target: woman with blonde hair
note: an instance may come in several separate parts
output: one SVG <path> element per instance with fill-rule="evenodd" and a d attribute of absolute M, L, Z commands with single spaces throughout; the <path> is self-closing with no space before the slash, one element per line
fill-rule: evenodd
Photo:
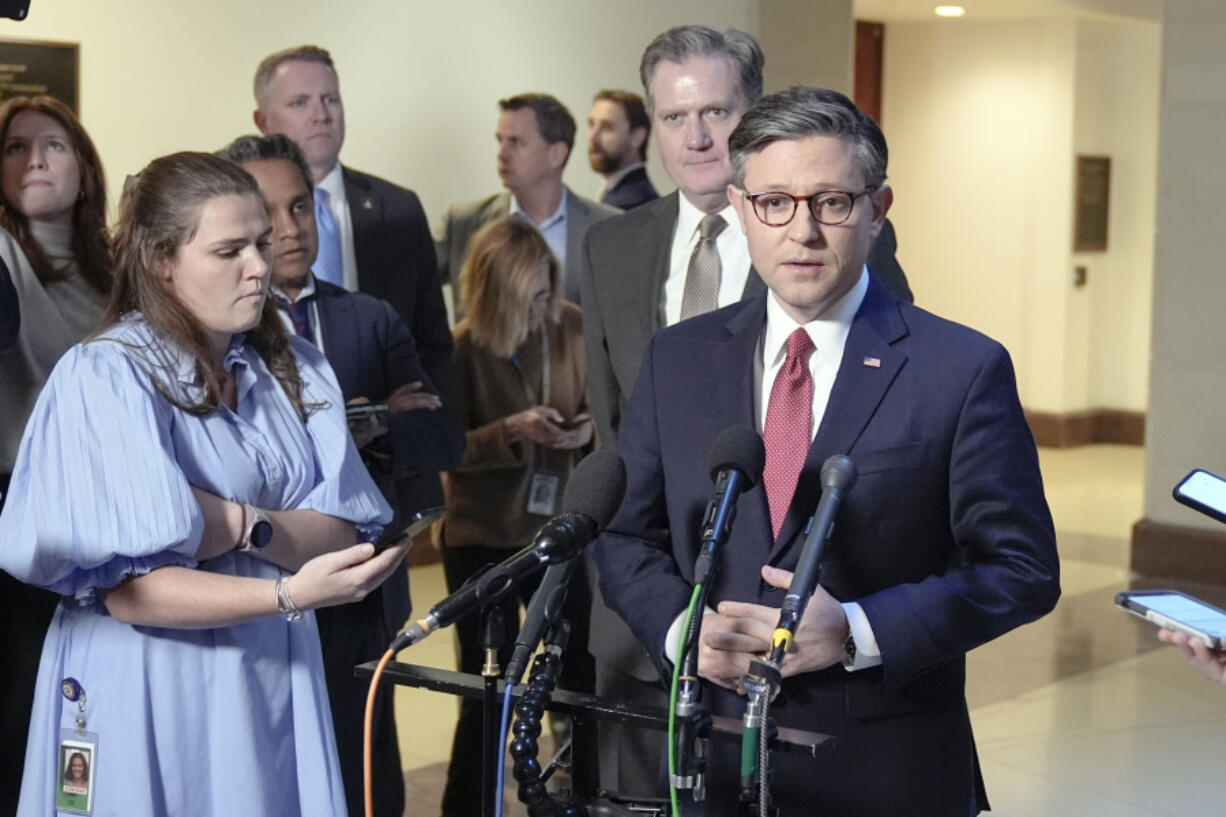
<path fill-rule="evenodd" d="M 482 568 L 529 544 L 540 526 L 558 512 L 563 489 L 573 467 L 593 445 L 593 426 L 586 403 L 586 364 L 579 309 L 561 296 L 560 268 L 539 231 L 520 218 L 511 215 L 486 225 L 474 236 L 459 281 L 466 318 L 457 326 L 454 368 L 459 414 L 466 425 L 467 447 L 463 460 L 445 481 L 447 513 L 438 531 L 448 589 L 454 591 Z M 447 817 L 481 814 L 481 702 L 463 699 L 441 812 Z M 589 595 L 581 570 L 573 578 L 565 610 L 573 630 L 563 669 L 562 687 L 589 690 L 594 672 L 586 648 Z M 480 671 L 483 657 L 476 616 L 457 622 L 460 670 L 472 673 Z M 536 587 L 531 581 L 502 603 L 510 632 L 514 632 L 520 602 L 526 604 Z M 504 666 L 512 652 L 508 647 L 499 658 Z"/>

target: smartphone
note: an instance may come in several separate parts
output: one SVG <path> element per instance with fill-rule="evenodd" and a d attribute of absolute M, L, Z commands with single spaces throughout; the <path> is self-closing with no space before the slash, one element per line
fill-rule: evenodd
<path fill-rule="evenodd" d="M 384 530 L 381 536 L 374 542 L 377 554 L 407 538 L 411 539 L 428 528 L 445 513 L 445 506 L 436 506 L 416 512 L 406 520 L 396 517 Z"/>
<path fill-rule="evenodd" d="M 1226 612 L 1184 593 L 1170 590 L 1154 590 L 1150 591 L 1126 591 L 1118 593 L 1115 598 L 1115 603 L 1125 610 L 1158 626 L 1184 633 L 1191 638 L 1199 639 L 1212 649 L 1220 650 L 1226 642 Z"/>
<path fill-rule="evenodd" d="M 349 406 L 346 407 L 346 414 L 347 418 L 363 417 L 387 411 L 388 407 L 386 403 L 369 403 Z"/>
<path fill-rule="evenodd" d="M 1191 472 L 1173 488 L 1173 497 L 1179 502 L 1195 509 L 1221 522 L 1226 523 L 1226 481 L 1221 477 L 1202 469 L 1196 469 Z"/>

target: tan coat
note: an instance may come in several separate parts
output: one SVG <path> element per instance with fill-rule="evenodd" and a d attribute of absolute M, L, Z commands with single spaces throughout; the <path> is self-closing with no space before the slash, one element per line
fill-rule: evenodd
<path fill-rule="evenodd" d="M 560 511 L 561 493 L 574 466 L 591 447 L 575 450 L 548 449 L 527 441 L 509 443 L 503 418 L 541 403 L 542 362 L 540 333 L 532 333 L 517 351 L 514 360 L 497 357 L 486 348 L 476 345 L 465 327 L 456 334 L 454 370 L 458 410 L 467 430 L 467 448 L 460 465 L 446 476 L 445 485 L 447 513 L 442 523 L 442 545 L 449 547 L 476 545 L 517 549 L 526 546 L 548 517 L 527 513 L 527 498 L 534 472 L 542 470 L 561 478 L 556 511 Z M 545 323 L 551 358 L 551 385 L 548 403 L 568 419 L 588 410 L 586 399 L 586 363 L 579 308 L 564 302 L 559 323 Z"/>

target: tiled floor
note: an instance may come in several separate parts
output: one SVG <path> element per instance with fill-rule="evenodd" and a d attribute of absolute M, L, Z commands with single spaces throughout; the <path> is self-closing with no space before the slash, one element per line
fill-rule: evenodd
<path fill-rule="evenodd" d="M 1143 577 L 1131 577 L 1127 569 L 1129 527 L 1142 515 L 1143 449 L 1119 446 L 1096 446 L 1067 450 L 1044 450 L 1041 455 L 1047 493 L 1060 539 L 1063 597 L 1053 614 L 973 652 L 968 658 L 968 697 L 993 814 L 1015 817 L 1196 817 L 1226 814 L 1226 692 L 1204 680 L 1155 639 L 1152 627 L 1117 611 L 1111 601 L 1118 590 L 1148 584 Z M 409 801 L 405 817 L 434 817 L 438 801 L 456 710 L 454 700 L 437 694 L 398 689 L 397 708 Z M 402 661 L 454 668 L 453 646 L 448 634 L 440 634 L 401 654 Z M 444 593 L 440 567 L 414 568 L 412 579 L 416 609 L 424 610 Z M 1219 603 L 1226 602 L 1225 588 L 1190 588 L 1194 592 Z"/>

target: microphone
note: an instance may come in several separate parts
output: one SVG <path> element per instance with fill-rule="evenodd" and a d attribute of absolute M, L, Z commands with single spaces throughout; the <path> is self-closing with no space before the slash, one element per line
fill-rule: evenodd
<path fill-rule="evenodd" d="M 851 490 L 857 480 L 857 470 L 851 459 L 844 455 L 833 455 L 825 461 L 821 470 L 822 493 L 816 510 L 809 524 L 806 537 L 790 587 L 781 606 L 780 618 L 773 637 L 772 659 L 779 662 L 790 645 L 791 640 L 809 598 L 817 587 L 824 547 L 833 526 L 834 518 L 844 494 Z"/>
<path fill-rule="evenodd" d="M 594 524 L 588 542 L 607 526 L 620 506 L 626 487 L 626 472 L 621 458 L 612 449 L 601 449 L 585 457 L 574 470 L 564 492 L 562 506 L 588 518 Z M 510 684 L 518 683 L 539 643 L 548 629 L 556 624 L 560 617 L 570 578 L 580 561 L 574 558 L 564 563 L 550 565 L 529 604 L 524 622 L 517 636 L 512 658 L 508 663 L 504 678 Z"/>
<path fill-rule="evenodd" d="M 708 460 L 712 478 L 715 483 L 715 492 L 708 504 L 702 521 L 700 552 L 695 564 L 695 584 L 707 584 L 714 572 L 717 553 L 729 537 L 736 510 L 736 501 L 741 493 L 751 489 L 761 480 L 765 462 L 765 452 L 763 440 L 759 434 L 747 426 L 732 426 L 721 432 L 712 445 Z"/>
<path fill-rule="evenodd" d="M 475 579 L 433 606 L 427 616 L 415 622 L 393 641 L 391 649 L 395 652 L 420 641 L 436 630 L 446 627 L 473 611 L 495 602 L 540 568 L 565 562 L 573 558 L 593 539 L 619 506 L 625 489 L 624 468 L 616 454 L 608 451 L 605 456 L 590 455 L 575 468 L 563 498 L 564 511 L 547 522 L 537 534 L 532 544 L 482 573 Z M 583 467 L 591 459 L 592 465 Z"/>

